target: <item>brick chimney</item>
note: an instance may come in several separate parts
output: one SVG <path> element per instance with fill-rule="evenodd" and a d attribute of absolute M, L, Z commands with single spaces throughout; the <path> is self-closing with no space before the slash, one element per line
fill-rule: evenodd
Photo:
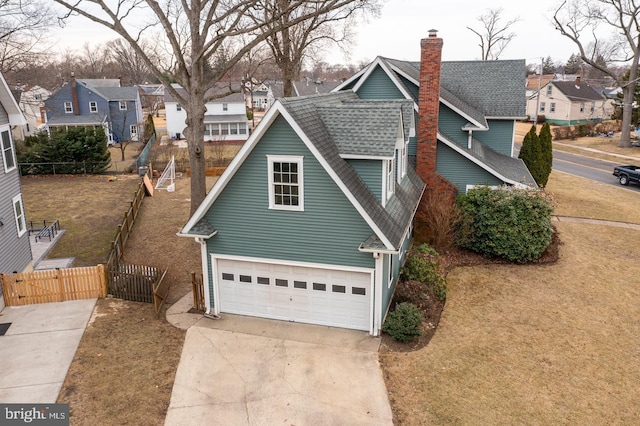
<path fill-rule="evenodd" d="M 416 235 L 419 240 L 433 244 L 438 241 L 438 218 L 441 212 L 454 205 L 457 195 L 457 187 L 441 175 L 436 172 L 436 160 L 440 89 L 441 59 L 443 40 L 437 37 L 437 30 L 430 30 L 428 38 L 421 40 L 421 53 L 418 101 L 416 172 L 425 183 L 426 188 L 416 214 L 415 227 Z"/>
<path fill-rule="evenodd" d="M 436 172 L 436 156 L 438 121 L 440 84 L 441 58 L 443 40 L 437 37 L 437 30 L 430 30 L 428 38 L 421 40 L 420 81 L 418 100 L 418 122 L 416 172 L 429 187 Z"/>
<path fill-rule="evenodd" d="M 77 83 L 75 77 L 75 75 L 72 71 L 71 76 L 71 92 L 72 98 L 73 114 L 76 115 L 80 115 L 79 102 L 78 94 L 77 89 Z"/>
<path fill-rule="evenodd" d="M 576 76 L 575 83 L 575 87 L 578 89 L 580 89 L 581 83 L 581 78 L 580 76 Z"/>

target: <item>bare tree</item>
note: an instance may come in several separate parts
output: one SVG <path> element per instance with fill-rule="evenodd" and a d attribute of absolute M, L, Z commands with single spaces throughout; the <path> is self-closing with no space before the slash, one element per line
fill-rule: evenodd
<path fill-rule="evenodd" d="M 106 45 L 111 60 L 114 64 L 118 71 L 119 76 L 132 85 L 137 84 L 142 84 L 150 80 L 151 75 L 144 61 L 130 45 L 121 39 L 117 39 L 110 42 Z M 144 42 L 141 42 L 143 50 L 149 50 L 144 46 Z"/>
<path fill-rule="evenodd" d="M 316 9 L 322 6 L 322 2 L 307 2 L 294 9 L 289 8 L 290 0 L 271 0 L 273 16 L 269 26 L 265 29 L 273 32 L 266 40 L 273 54 L 276 63 L 280 70 L 283 83 L 283 93 L 285 97 L 293 95 L 293 81 L 299 80 L 301 68 L 306 57 L 311 55 L 314 48 L 320 49 L 329 44 L 346 45 L 350 44 L 358 15 L 375 15 L 379 14 L 380 5 L 378 0 L 364 0 L 351 3 L 341 8 L 332 10 L 326 13 L 315 13 Z M 312 15 L 311 19 L 305 20 L 295 25 L 287 24 L 292 20 L 304 15 Z"/>
<path fill-rule="evenodd" d="M 466 27 L 480 38 L 481 58 L 483 60 L 497 60 L 507 46 L 516 36 L 515 32 L 510 31 L 512 25 L 519 21 L 519 17 L 504 22 L 502 15 L 504 10 L 500 7 L 487 9 L 485 13 L 476 18 L 480 23 L 482 28 L 478 30 L 468 26 Z"/>
<path fill-rule="evenodd" d="M 235 91 L 220 83 L 227 72 L 249 52 L 275 32 L 348 5 L 359 0 L 288 0 L 285 9 L 275 10 L 270 0 L 195 0 L 191 1 L 163 0 L 54 0 L 68 10 L 68 15 L 77 14 L 115 31 L 130 45 L 186 112 L 186 126 L 185 135 L 188 145 L 191 174 L 191 210 L 192 214 L 206 197 L 204 145 L 204 119 L 208 90 L 217 86 L 213 96 L 220 98 Z M 271 24 L 285 13 L 299 9 L 306 2 L 316 6 L 304 14 L 275 26 Z M 214 68 L 210 66 L 212 57 L 222 46 L 227 50 L 224 66 Z M 153 37 L 153 50 L 144 49 L 144 37 Z M 173 79 L 183 86 L 186 97 L 170 85 Z"/>
<path fill-rule="evenodd" d="M 554 15 L 554 20 L 557 30 L 564 36 L 572 40 L 578 48 L 582 61 L 597 70 L 611 77 L 623 91 L 622 110 L 622 126 L 621 137 L 619 147 L 631 147 L 630 133 L 631 127 L 632 110 L 635 88 L 638 81 L 638 66 L 640 58 L 640 0 L 573 0 L 565 1 L 559 6 Z M 616 68 L 608 66 L 614 63 L 621 63 L 628 64 L 630 71 L 628 79 L 624 80 Z M 601 26 L 613 33 L 609 40 L 602 36 Z"/>
<path fill-rule="evenodd" d="M 44 37 L 45 30 L 55 24 L 55 17 L 46 3 L 39 0 L 0 0 L 0 70 L 5 71 L 13 71 L 25 68 L 34 62 L 34 57 L 45 54 L 50 46 Z"/>

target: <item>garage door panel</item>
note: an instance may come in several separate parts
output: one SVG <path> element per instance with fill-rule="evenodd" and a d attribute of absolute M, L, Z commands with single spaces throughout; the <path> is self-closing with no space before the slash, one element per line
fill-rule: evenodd
<path fill-rule="evenodd" d="M 370 318 L 370 298 L 371 274 L 367 273 L 291 265 L 221 259 L 217 259 L 220 311 L 225 312 L 285 320 L 368 330 Z"/>

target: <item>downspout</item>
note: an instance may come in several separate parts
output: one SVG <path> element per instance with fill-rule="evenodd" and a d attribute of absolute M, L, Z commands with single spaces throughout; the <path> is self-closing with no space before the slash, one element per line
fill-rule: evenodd
<path fill-rule="evenodd" d="M 210 275 L 208 270 L 207 251 L 206 241 L 202 238 L 195 238 L 196 242 L 200 243 L 201 251 L 201 257 L 203 278 L 204 294 L 205 303 L 206 309 L 205 315 L 209 315 L 211 314 L 210 281 Z"/>
<path fill-rule="evenodd" d="M 469 130 L 468 133 L 468 144 L 467 149 L 469 149 L 469 151 L 472 147 L 472 135 L 473 131 L 471 130 Z"/>
<path fill-rule="evenodd" d="M 382 326 L 382 289 L 384 269 L 384 256 L 377 252 L 372 254 L 375 261 L 374 284 L 374 302 L 373 329 L 370 333 L 374 336 L 379 336 Z"/>

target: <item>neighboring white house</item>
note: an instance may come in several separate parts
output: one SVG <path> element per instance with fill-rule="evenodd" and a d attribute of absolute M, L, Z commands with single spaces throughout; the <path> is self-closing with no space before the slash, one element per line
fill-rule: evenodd
<path fill-rule="evenodd" d="M 539 98 L 537 92 L 527 99 L 527 115 L 532 118 L 538 115 L 543 115 L 549 124 L 566 125 L 571 125 L 586 122 L 598 122 L 610 119 L 614 109 L 612 101 L 588 85 L 580 82 L 580 77 L 576 77 L 575 81 L 550 81 L 541 88 Z"/>
<path fill-rule="evenodd" d="M 239 86 L 239 92 L 206 102 L 206 111 L 204 120 L 205 128 L 205 141 L 245 141 L 249 134 L 244 96 Z M 186 112 L 166 88 L 164 93 L 167 133 L 170 138 L 176 140 L 183 139 L 186 126 Z M 187 97 L 186 91 L 179 84 L 172 84 L 177 91 Z M 211 90 L 205 95 L 210 97 L 215 94 L 215 90 Z"/>
<path fill-rule="evenodd" d="M 44 103 L 51 95 L 50 91 L 39 86 L 34 86 L 26 90 L 22 87 L 12 91 L 27 122 L 24 126 L 16 126 L 13 130 L 13 137 L 19 140 L 23 140 L 26 136 L 32 136 L 45 122 L 44 113 Z"/>

